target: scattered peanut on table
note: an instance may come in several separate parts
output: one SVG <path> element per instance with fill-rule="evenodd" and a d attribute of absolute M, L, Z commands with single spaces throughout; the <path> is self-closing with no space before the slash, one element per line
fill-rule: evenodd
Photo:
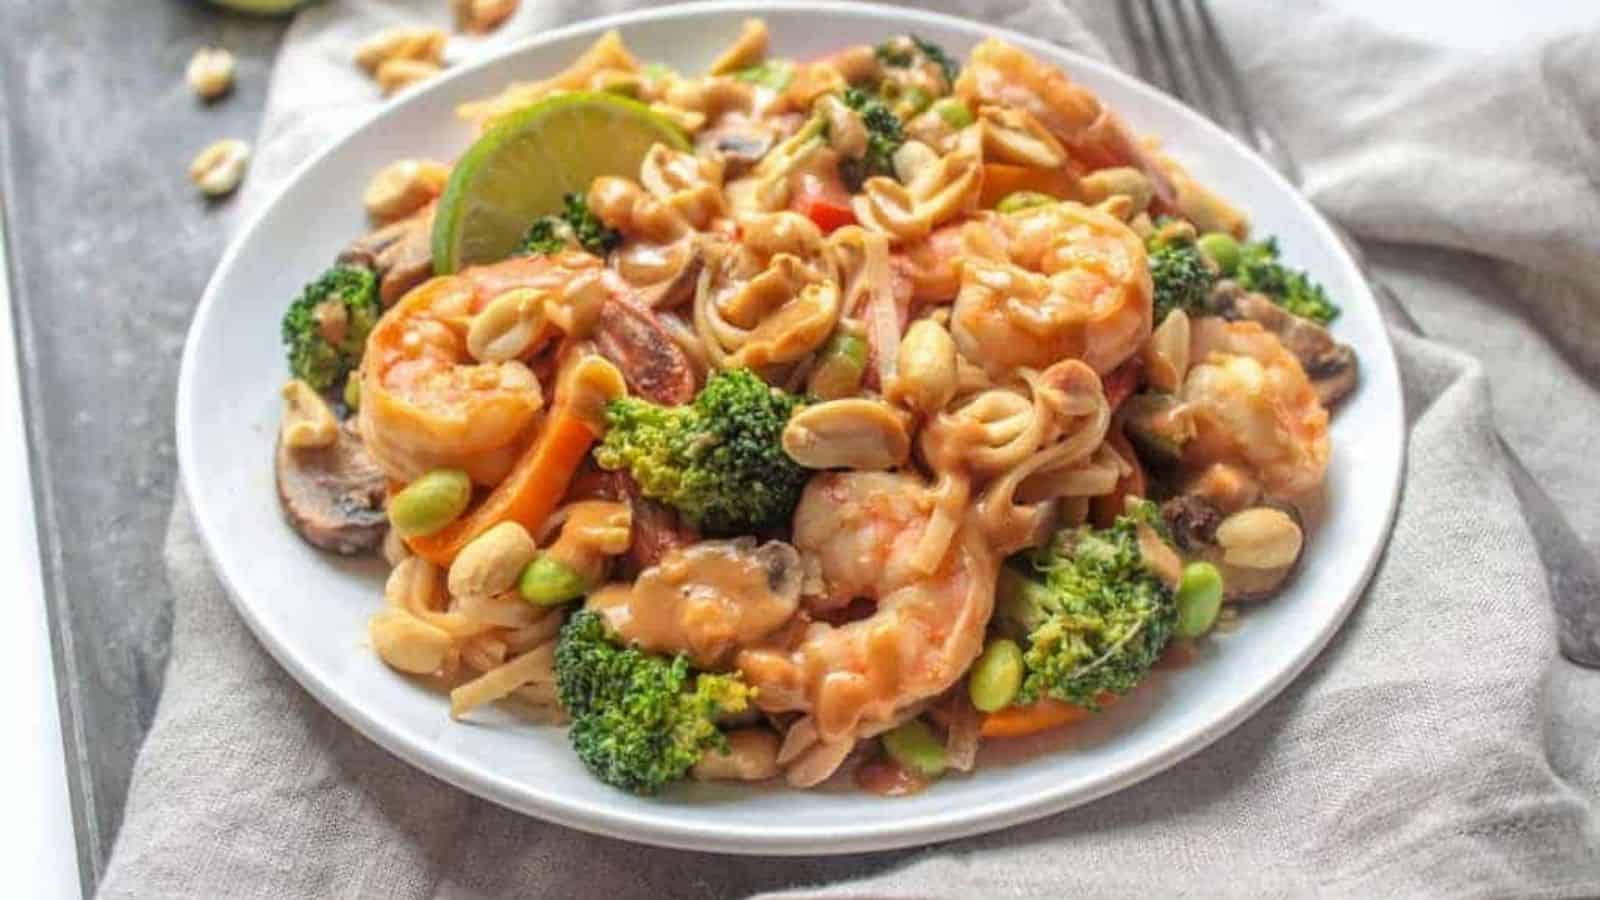
<path fill-rule="evenodd" d="M 381 90 L 386 96 L 394 94 L 402 89 L 437 75 L 443 69 L 438 65 L 430 62 L 406 59 L 385 60 L 377 69 L 376 78 Z"/>
<path fill-rule="evenodd" d="M 442 30 L 435 28 L 402 26 L 384 30 L 358 46 L 354 56 L 355 62 L 370 73 L 376 75 L 382 64 L 389 61 L 402 60 L 430 63 L 436 66 L 442 65 L 444 48 L 449 36 Z"/>
<path fill-rule="evenodd" d="M 451 5 L 456 17 L 457 26 L 463 31 L 474 34 L 484 34 L 497 28 L 517 10 L 520 0 L 452 0 Z"/>
<path fill-rule="evenodd" d="M 250 155 L 249 145 L 238 139 L 224 139 L 207 146 L 193 160 L 189 169 L 190 178 L 207 196 L 220 197 L 233 192 L 243 179 Z"/>
<path fill-rule="evenodd" d="M 212 100 L 228 92 L 234 84 L 235 60 L 231 52 L 221 48 L 201 48 L 194 53 L 186 69 L 186 80 L 193 92 L 202 99 Z"/>

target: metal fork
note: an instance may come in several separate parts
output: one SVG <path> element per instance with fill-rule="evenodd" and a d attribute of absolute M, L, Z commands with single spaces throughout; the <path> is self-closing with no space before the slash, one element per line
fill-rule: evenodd
<path fill-rule="evenodd" d="M 1116 4 L 1141 77 L 1195 108 L 1246 142 L 1295 186 L 1303 185 L 1302 173 L 1291 154 L 1251 109 L 1242 83 L 1204 0 L 1141 0 Z M 1560 652 L 1577 664 L 1600 669 L 1600 566 L 1547 492 L 1539 484 L 1497 428 L 1494 434 L 1506 462 L 1508 473 L 1546 571 L 1559 625 Z M 1336 222 L 1327 221 L 1360 269 L 1391 327 L 1425 337 L 1422 327 L 1397 296 L 1372 270 L 1358 243 Z"/>

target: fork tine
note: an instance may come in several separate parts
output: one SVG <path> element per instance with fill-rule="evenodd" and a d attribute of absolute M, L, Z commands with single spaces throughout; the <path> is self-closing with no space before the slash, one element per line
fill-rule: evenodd
<path fill-rule="evenodd" d="M 1227 90 L 1216 88 L 1213 82 L 1216 75 L 1205 62 L 1216 58 L 1201 43 L 1200 34 L 1202 27 L 1194 22 L 1186 0 L 1170 0 L 1170 8 L 1173 12 L 1173 19 L 1192 88 L 1191 105 L 1210 117 L 1225 128 L 1233 129 L 1237 122 L 1224 120 L 1232 118 L 1232 104 L 1225 99 L 1219 99 L 1218 94 L 1227 95 Z M 1203 13 L 1203 4 L 1196 0 L 1195 4 Z"/>
<path fill-rule="evenodd" d="M 1152 66 L 1153 82 L 1169 94 L 1176 97 L 1181 95 L 1181 79 L 1174 63 L 1175 57 L 1155 4 L 1155 0 L 1142 0 L 1141 5 L 1145 21 L 1149 25 L 1148 35 L 1156 58 L 1160 63 L 1159 67 Z"/>
<path fill-rule="evenodd" d="M 1118 2 L 1114 4 L 1117 10 L 1124 35 L 1133 52 L 1135 68 L 1141 79 L 1153 84 L 1158 80 L 1151 48 L 1133 12 L 1134 6 L 1132 2 Z"/>

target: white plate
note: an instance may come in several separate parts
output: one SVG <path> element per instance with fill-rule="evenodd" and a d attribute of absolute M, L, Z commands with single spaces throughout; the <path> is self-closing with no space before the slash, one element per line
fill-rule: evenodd
<path fill-rule="evenodd" d="M 1100 797 L 1176 764 L 1236 726 L 1284 687 L 1316 654 L 1348 614 L 1375 564 L 1389 528 L 1400 482 L 1403 435 L 1401 397 L 1393 355 L 1374 303 L 1352 263 L 1314 211 L 1266 165 L 1210 123 L 1125 74 L 1019 34 L 1004 37 L 1063 66 L 1122 113 L 1138 130 L 1157 134 L 1199 177 L 1247 209 L 1261 233 L 1278 234 L 1287 259 L 1312 271 L 1345 306 L 1335 332 L 1361 354 L 1362 385 L 1336 417 L 1326 510 L 1298 577 L 1288 593 L 1247 616 L 1240 631 L 1211 640 L 1205 657 L 1183 671 L 1159 673 L 1148 686 L 1091 723 L 1045 738 L 988 749 L 974 775 L 947 777 L 919 796 L 890 800 L 847 790 L 800 792 L 774 788 L 691 784 L 652 800 L 625 795 L 590 778 L 569 750 L 564 732 L 493 713 L 463 724 L 449 719 L 445 698 L 385 668 L 366 645 L 366 620 L 380 605 L 381 571 L 315 551 L 299 540 L 280 516 L 270 468 L 280 385 L 286 374 L 279 342 L 279 319 L 288 300 L 365 227 L 358 195 L 369 176 L 385 162 L 407 155 L 452 159 L 472 137 L 451 112 L 458 102 L 492 93 L 509 81 L 554 73 L 604 30 L 618 27 L 637 55 L 693 71 L 703 69 L 749 14 L 766 16 L 777 53 L 802 58 L 912 30 L 961 54 L 995 28 L 918 11 L 851 4 L 718 3 L 655 10 L 579 24 L 458 70 L 389 105 L 301 169 L 228 250 L 205 293 L 186 343 L 178 393 L 177 434 L 184 483 L 210 554 L 240 613 L 265 646 L 315 697 L 359 731 L 415 765 L 472 793 L 526 813 L 583 829 L 654 844 L 739 853 L 832 854 L 942 841 L 1033 819 Z"/>

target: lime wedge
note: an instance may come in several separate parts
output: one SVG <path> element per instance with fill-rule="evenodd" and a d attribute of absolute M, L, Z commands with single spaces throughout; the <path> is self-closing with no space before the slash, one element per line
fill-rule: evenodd
<path fill-rule="evenodd" d="M 564 194 L 586 191 L 594 178 L 604 175 L 638 176 L 641 163 L 651 146 L 659 142 L 684 151 L 689 145 L 677 127 L 638 102 L 610 94 L 575 92 L 556 95 L 495 122 L 457 161 L 437 208 L 432 239 L 435 274 L 447 274 L 469 265 L 498 261 L 512 254 L 536 218 L 561 211 Z"/>

